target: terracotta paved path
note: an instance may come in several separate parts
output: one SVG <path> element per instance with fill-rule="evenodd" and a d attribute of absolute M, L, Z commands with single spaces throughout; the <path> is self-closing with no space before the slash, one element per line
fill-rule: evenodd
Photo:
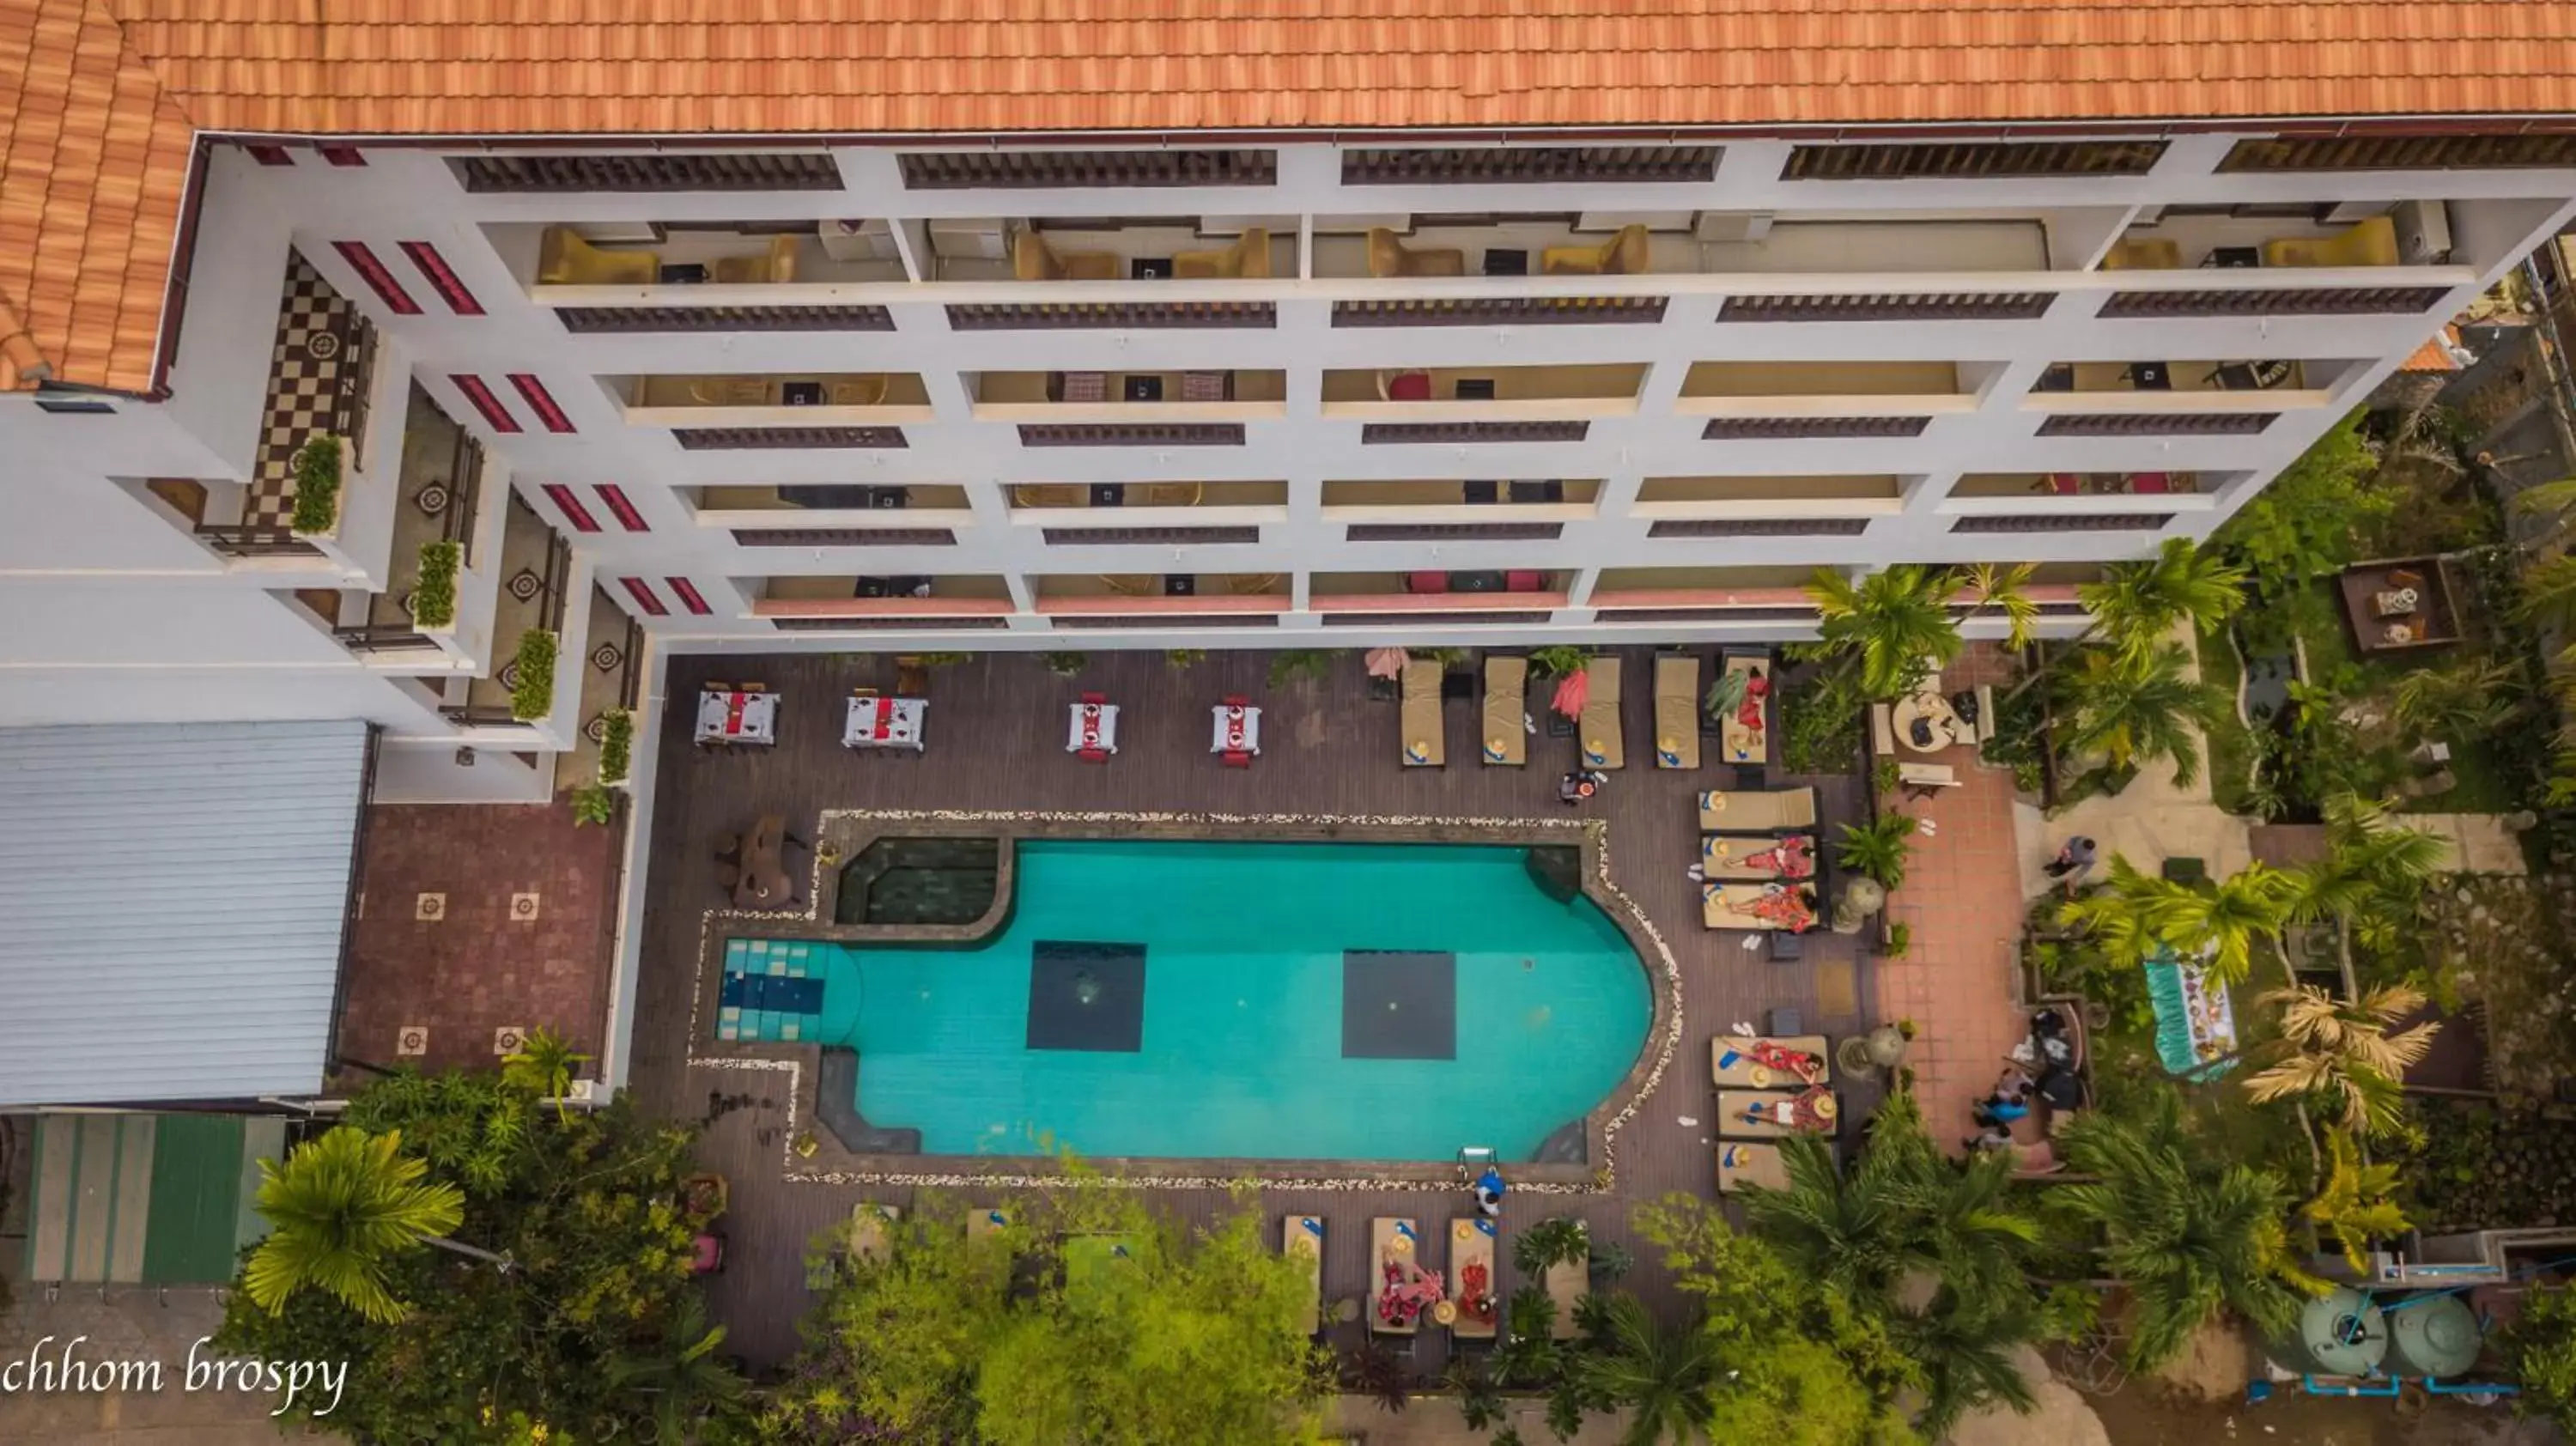
<path fill-rule="evenodd" d="M 2004 1057 L 2027 1032 L 2015 985 L 2015 951 L 2024 916 L 2013 817 L 2014 789 L 2011 774 L 1976 763 L 1973 750 L 1960 746 L 1929 757 L 1957 769 L 1963 786 L 1941 790 L 1930 801 L 1899 797 L 1892 806 L 1934 825 L 1932 837 L 1916 836 L 1904 882 L 1890 897 L 1890 919 L 1911 926 L 1911 944 L 1906 957 L 1875 969 L 1877 1015 L 1884 1019 L 1911 1019 L 1919 1030 L 1907 1057 L 1932 1137 L 1955 1152 L 1973 1129 L 1969 1107 L 1989 1091 L 2004 1068 Z M 1952 672 L 1974 677 L 1972 665 Z"/>

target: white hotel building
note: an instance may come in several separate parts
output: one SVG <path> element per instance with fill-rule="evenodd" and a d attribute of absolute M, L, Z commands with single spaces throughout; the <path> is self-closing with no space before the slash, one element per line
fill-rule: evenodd
<path fill-rule="evenodd" d="M 1822 125 L 1713 107 L 1650 125 L 1096 132 L 716 134 L 480 135 L 183 126 L 173 199 L 165 284 L 109 344 L 123 368 L 72 364 L 86 301 L 49 302 L 49 251 L 0 281 L 16 314 L 0 420 L 0 723 L 360 718 L 380 727 L 379 799 L 541 800 L 599 712 L 633 693 L 640 650 L 840 651 L 1282 647 L 1793 638 L 1813 628 L 1797 584 L 1816 567 L 2033 560 L 2053 588 L 2221 522 L 2576 208 L 2576 130 L 2515 115 Z M 292 453 L 319 432 L 349 445 L 339 514 L 320 536 L 288 527 Z M 529 628 L 561 637 L 552 710 L 516 718 L 504 672 Z M 427 543 L 463 545 L 454 625 L 418 630 L 406 608 Z M 11 169 L 9 206 L 56 226 L 62 202 Z"/>

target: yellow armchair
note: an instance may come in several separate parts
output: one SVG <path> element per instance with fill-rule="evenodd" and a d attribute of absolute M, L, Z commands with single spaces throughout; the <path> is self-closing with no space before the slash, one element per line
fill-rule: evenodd
<path fill-rule="evenodd" d="M 2116 243 L 2107 253 L 2101 264 L 2102 270 L 2138 270 L 2179 269 L 2183 265 L 2179 243 L 2170 239 L 2143 239 Z"/>
<path fill-rule="evenodd" d="M 1609 241 L 1598 246 L 1549 247 L 1542 252 L 1542 275 L 1625 275 L 1644 274 L 1650 270 L 1648 228 L 1639 224 L 1624 227 Z"/>
<path fill-rule="evenodd" d="M 1452 248 L 1413 249 L 1403 245 L 1393 230 L 1386 228 L 1371 228 L 1368 233 L 1369 274 L 1373 277 L 1440 276 L 1460 276 L 1464 274 L 1464 251 Z"/>
<path fill-rule="evenodd" d="M 2365 267 L 2398 265 L 2400 257 L 2392 219 L 2386 216 L 2369 217 L 2333 237 L 2313 239 L 2286 239 L 2267 242 L 2263 249 L 2265 265 L 2281 267 Z"/>
<path fill-rule="evenodd" d="M 1107 253 L 1057 253 L 1037 232 L 1024 230 L 1016 234 L 1013 253 L 1015 277 L 1022 281 L 1089 280 L 1120 280 L 1123 270 L 1120 257 Z"/>
<path fill-rule="evenodd" d="M 542 236 L 537 279 L 539 285 L 654 285 L 660 280 L 659 254 L 653 251 L 605 250 L 595 247 L 568 226 L 547 227 Z"/>
<path fill-rule="evenodd" d="M 1248 228 L 1232 246 L 1219 250 L 1180 251 L 1173 256 L 1173 273 L 1176 279 L 1233 279 L 1265 278 L 1271 275 L 1271 253 L 1269 232 L 1262 228 Z"/>
<path fill-rule="evenodd" d="M 795 279 L 798 239 L 795 235 L 780 235 L 772 238 L 768 252 L 762 256 L 720 258 L 713 263 L 710 274 L 715 282 L 730 284 L 791 282 Z"/>

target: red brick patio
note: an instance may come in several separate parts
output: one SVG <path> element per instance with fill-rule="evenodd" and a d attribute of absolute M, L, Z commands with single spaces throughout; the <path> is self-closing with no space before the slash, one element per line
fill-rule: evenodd
<path fill-rule="evenodd" d="M 2024 915 L 2012 809 L 2015 793 L 2011 774 L 1976 762 L 1973 749 L 1956 747 L 1929 758 L 1956 768 L 1963 786 L 1940 790 L 1931 800 L 1899 799 L 1893 806 L 1934 825 L 1932 837 L 1916 836 L 1903 884 L 1890 897 L 1889 918 L 1911 926 L 1911 949 L 1901 961 L 1881 961 L 1875 972 L 1878 1017 L 1912 1020 L 1919 1031 L 1907 1055 L 1924 1115 L 1933 1137 L 1955 1152 L 1974 1129 L 1969 1111 L 2002 1074 L 2005 1056 L 2027 1033 L 2015 988 L 2016 950 Z M 1989 678 L 1988 658 L 1974 652 L 1944 677 L 1953 688 Z"/>
<path fill-rule="evenodd" d="M 375 806 L 367 811 L 361 894 L 347 967 L 337 1049 L 340 1058 L 376 1065 L 489 1066 L 496 1060 L 496 1033 L 504 1029 L 549 1028 L 585 1053 L 597 1054 L 613 966 L 608 946 L 619 870 L 614 829 L 575 826 L 568 803 L 547 806 Z M 426 1039 L 404 1039 L 412 1030 L 426 1030 Z"/>

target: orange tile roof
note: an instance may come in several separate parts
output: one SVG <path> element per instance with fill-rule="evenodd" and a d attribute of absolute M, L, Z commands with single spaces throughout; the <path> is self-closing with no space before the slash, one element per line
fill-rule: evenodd
<path fill-rule="evenodd" d="M 0 0 L 0 117 L 9 123 L 0 175 L 0 386 L 26 386 L 39 359 L 61 380 L 139 390 L 148 384 L 192 129 L 352 135 L 1055 131 L 1319 128 L 1803 125 L 2290 116 L 2563 114 L 2576 94 L 2576 0 L 1374 0 L 499 0 Z"/>
<path fill-rule="evenodd" d="M 676 0 L 112 0 L 133 42 L 200 125 L 217 128 L 393 133 L 1038 130 L 1886 122 L 2566 111 L 2576 93 L 2576 4 L 2536 0 L 1545 0 Z"/>
<path fill-rule="evenodd" d="M 0 343 L 0 389 L 25 389 L 49 374 L 60 380 L 141 392 L 149 384 L 191 145 L 190 123 L 125 40 L 103 0 L 0 0 L 0 124 Z"/>
<path fill-rule="evenodd" d="M 2399 368 L 2400 373 L 2433 373 L 2454 372 L 2463 369 L 2450 348 L 2459 345 L 2459 333 L 2456 326 L 2446 325 L 2441 332 L 2418 348 Z"/>

